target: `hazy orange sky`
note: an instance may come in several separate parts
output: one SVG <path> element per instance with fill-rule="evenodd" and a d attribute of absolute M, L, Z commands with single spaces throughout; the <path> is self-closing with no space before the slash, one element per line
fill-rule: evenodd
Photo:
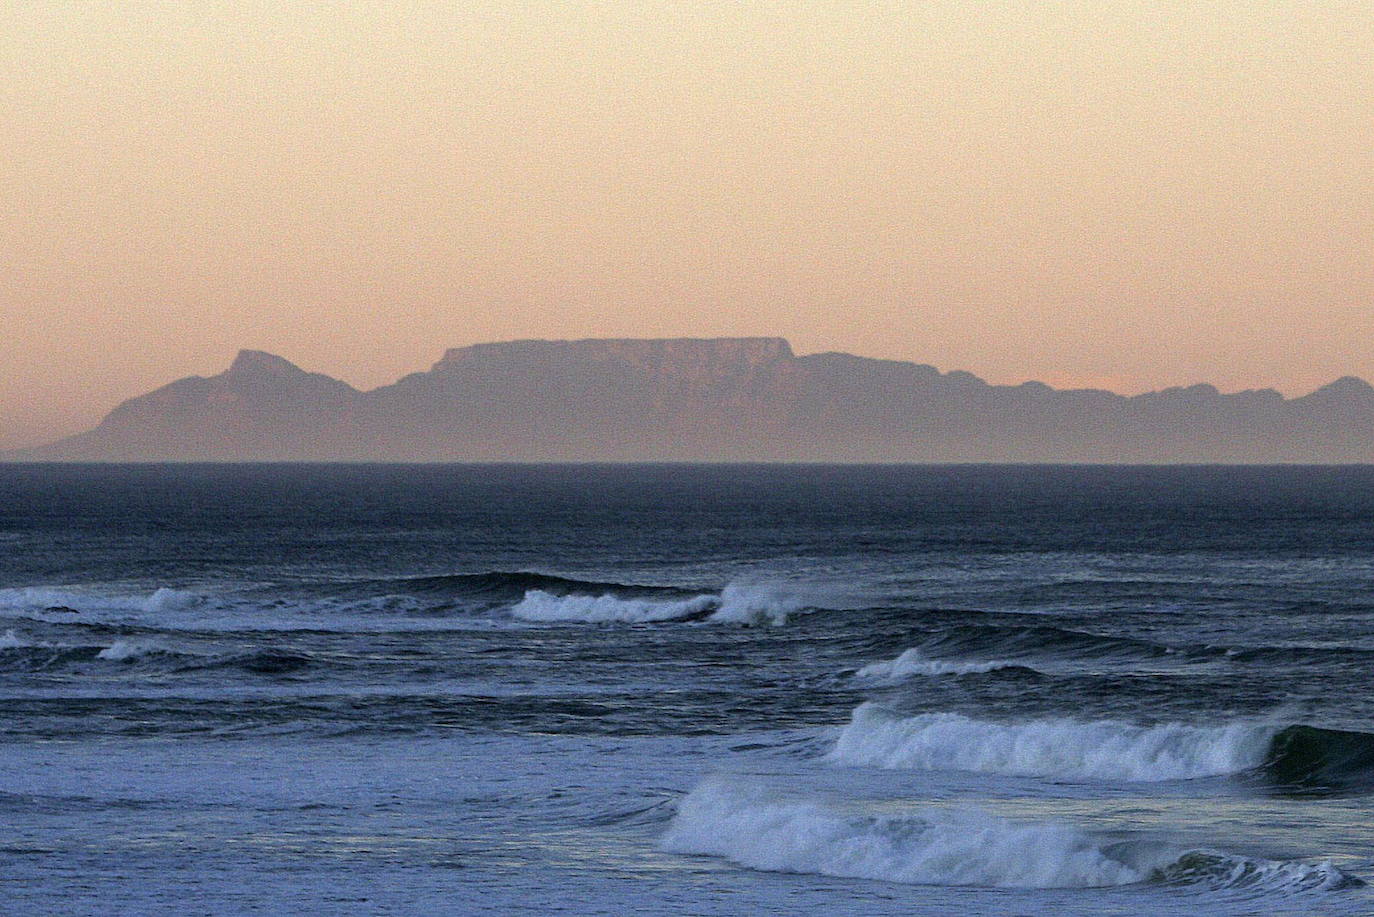
<path fill-rule="evenodd" d="M 522 3 L 46 2 L 0 5 L 0 447 L 38 443 L 91 425 L 118 401 L 184 375 L 220 372 L 240 347 L 262 348 L 368 388 L 430 365 L 447 346 L 520 337 L 786 335 L 800 352 L 834 349 L 971 370 L 993 381 L 1101 385 L 1128 392 L 1199 381 L 1300 393 L 1345 373 L 1374 377 L 1374 16 L 1365 2 L 1048 2 Z"/>

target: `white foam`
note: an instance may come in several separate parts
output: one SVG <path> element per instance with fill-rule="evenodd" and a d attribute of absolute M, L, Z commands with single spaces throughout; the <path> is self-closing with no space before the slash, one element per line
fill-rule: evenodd
<path fill-rule="evenodd" d="M 157 652 L 158 648 L 149 644 L 123 640 L 117 640 L 110 646 L 100 651 L 97 655 L 98 659 L 110 661 L 131 661 L 153 652 Z"/>
<path fill-rule="evenodd" d="M 525 621 L 554 622 L 611 622 L 634 623 L 677 620 L 701 614 L 715 606 L 717 600 L 712 596 L 698 596 L 690 599 L 674 601 L 622 598 L 611 595 L 556 595 L 540 590 L 528 590 L 521 601 L 510 610 L 512 615 Z"/>
<path fill-rule="evenodd" d="M 924 884 L 1021 888 L 1085 888 L 1124 885 L 1145 880 L 1150 872 L 1112 858 L 1088 834 L 1057 824 L 1022 824 L 976 814 L 927 811 L 915 816 L 856 816 L 823 802 L 780 798 L 751 783 L 714 777 L 702 783 L 684 798 L 661 843 L 670 852 L 721 856 L 743 866 L 764 870 Z"/>
<path fill-rule="evenodd" d="M 156 590 L 143 604 L 143 609 L 150 613 L 156 613 L 172 611 L 180 611 L 195 607 L 203 601 L 203 597 L 194 593 L 164 587 Z"/>
<path fill-rule="evenodd" d="M 58 587 L 22 587 L 14 588 L 0 589 L 0 608 L 27 611 L 41 610 L 51 607 L 70 607 L 91 601 L 95 596 L 85 593 Z"/>
<path fill-rule="evenodd" d="M 1312 891 L 1327 891 L 1360 884 L 1359 880 L 1342 871 L 1329 860 L 1311 864 L 1294 861 L 1276 861 L 1259 858 L 1239 857 L 1212 850 L 1194 850 L 1185 852 L 1152 870 L 1150 878 L 1161 883 L 1181 885 L 1198 885 L 1218 890 L 1244 890 L 1283 894 Z"/>
<path fill-rule="evenodd" d="M 908 814 L 875 816 L 856 812 L 824 799 L 799 799 L 778 795 L 756 780 L 718 777 L 703 781 L 682 800 L 659 845 L 669 852 L 723 857 L 739 865 L 760 870 L 933 885 L 1020 888 L 1099 888 L 1146 882 L 1287 894 L 1337 889 L 1359 882 L 1329 862 L 1313 864 L 1239 856 L 1210 849 L 1190 849 L 1151 839 L 1119 840 L 1058 823 L 1012 821 L 977 812 L 929 808 Z"/>
<path fill-rule="evenodd" d="M 767 583 L 733 583 L 726 586 L 720 594 L 718 608 L 708 619 L 718 623 L 760 624 L 784 625 L 789 616 L 814 603 L 814 599 L 799 587 L 787 584 Z"/>
<path fill-rule="evenodd" d="M 671 621 L 698 617 L 710 611 L 707 621 L 717 623 L 784 625 L 790 615 L 813 604 L 814 599 L 798 587 L 772 583 L 731 583 L 718 594 L 705 594 L 681 600 L 618 597 L 613 595 L 556 595 L 540 590 L 528 590 L 520 602 L 510 609 L 514 617 L 528 621 L 554 622 L 575 621 L 594 623 L 614 622 L 631 623 Z"/>
<path fill-rule="evenodd" d="M 11 629 L 0 635 L 0 651 L 28 647 L 33 645 L 31 643 L 16 635 L 15 631 Z"/>
<path fill-rule="evenodd" d="M 25 587 L 12 589 L 0 589 L 0 608 L 31 612 L 59 608 L 99 612 L 140 612 L 152 614 L 189 609 L 203 603 L 204 597 L 188 591 L 166 588 L 158 588 L 150 594 L 107 594 L 62 587 Z"/>
<path fill-rule="evenodd" d="M 1116 781 L 1162 781 L 1234 774 L 1259 766 L 1264 761 L 1277 727 L 1248 721 L 1215 727 L 1168 724 L 1145 726 L 1109 721 L 1082 722 L 1059 719 L 1002 724 L 942 712 L 901 719 L 867 702 L 854 711 L 851 722 L 842 729 L 829 759 L 838 763 L 899 769 L 968 771 L 1017 776 Z"/>
<path fill-rule="evenodd" d="M 929 676 L 983 673 L 1017 665 L 1006 661 L 952 661 L 928 659 L 919 650 L 913 648 L 905 651 L 894 659 L 870 664 L 863 667 L 856 673 L 858 677 L 872 679 L 898 680 L 915 676 Z"/>

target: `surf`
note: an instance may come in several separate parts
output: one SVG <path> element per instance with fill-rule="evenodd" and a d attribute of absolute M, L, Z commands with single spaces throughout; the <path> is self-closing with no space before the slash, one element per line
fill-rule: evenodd
<path fill-rule="evenodd" d="M 1150 883 L 1197 886 L 1212 890 L 1261 888 L 1268 892 L 1333 890 L 1361 883 L 1328 862 L 1275 861 L 1202 848 L 1181 848 L 1150 840 L 1121 840 L 1052 821 L 1014 821 L 973 811 L 928 808 L 909 813 L 872 815 L 824 799 L 778 795 L 757 781 L 718 777 L 704 780 L 682 799 L 659 844 L 666 852 L 719 857 L 738 865 L 757 870 L 928 885 L 989 887 L 1015 889 L 1093 889 Z"/>

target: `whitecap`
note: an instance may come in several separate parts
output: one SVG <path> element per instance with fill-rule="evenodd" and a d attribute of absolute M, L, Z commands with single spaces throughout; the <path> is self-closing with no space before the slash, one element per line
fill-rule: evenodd
<path fill-rule="evenodd" d="M 717 623 L 761 624 L 781 625 L 787 623 L 788 617 L 815 603 L 814 599 L 799 587 L 785 584 L 755 583 L 733 583 L 726 586 L 720 593 L 717 610 L 708 619 Z"/>
<path fill-rule="evenodd" d="M 984 673 L 1018 665 L 1008 661 L 955 661 L 931 659 L 925 656 L 916 648 L 905 651 L 894 659 L 870 664 L 859 669 L 856 675 L 861 678 L 871 679 L 898 680 L 916 676 L 930 676 Z"/>
<path fill-rule="evenodd" d="M 877 816 L 853 811 L 825 799 L 781 796 L 757 780 L 717 777 L 702 782 L 682 800 L 659 845 L 668 852 L 721 857 L 739 865 L 760 870 L 931 885 L 1015 888 L 1102 888 L 1147 882 L 1276 894 L 1327 891 L 1363 883 L 1326 861 L 1314 864 L 1241 856 L 1209 849 L 1185 848 L 1146 839 L 1119 840 L 1051 821 L 1013 821 L 978 812 L 930 808 L 906 814 Z"/>
<path fill-rule="evenodd" d="M 149 644 L 123 640 L 117 640 L 110 646 L 101 650 L 96 657 L 101 660 L 126 662 L 134 660 L 154 652 L 158 652 L 157 648 Z"/>
<path fill-rule="evenodd" d="M 835 763 L 915 770 L 952 770 L 1065 779 L 1143 782 L 1188 779 L 1239 773 L 1262 765 L 1278 730 L 1274 725 L 1246 722 L 1211 727 L 1176 724 L 1144 726 L 1112 721 L 1037 720 L 1008 724 L 977 720 L 953 713 L 933 713 L 906 718 L 898 717 L 868 702 L 857 708 L 828 756 Z"/>
<path fill-rule="evenodd" d="M 743 866 L 763 870 L 925 884 L 1019 888 L 1085 888 L 1124 885 L 1144 880 L 1149 873 L 1112 858 L 1083 832 L 1055 824 L 1022 824 L 976 814 L 929 811 L 918 815 L 877 817 L 849 814 L 822 801 L 776 797 L 754 783 L 715 778 L 705 781 L 685 797 L 660 844 L 669 852 L 720 856 Z"/>
<path fill-rule="evenodd" d="M 511 615 L 522 620 L 541 622 L 637 623 L 679 620 L 700 615 L 715 606 L 717 600 L 712 596 L 705 595 L 683 600 L 670 601 L 635 598 L 623 598 L 612 595 L 556 595 L 540 590 L 528 590 L 521 601 L 511 608 Z"/>

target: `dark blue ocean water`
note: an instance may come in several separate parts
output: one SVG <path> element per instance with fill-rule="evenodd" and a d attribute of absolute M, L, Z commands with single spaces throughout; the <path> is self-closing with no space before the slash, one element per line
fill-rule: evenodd
<path fill-rule="evenodd" d="M 1374 907 L 1374 622 L 1374 468 L 846 467 L 0 466 L 0 912 L 22 914 L 548 914 L 1374 914 Z"/>

